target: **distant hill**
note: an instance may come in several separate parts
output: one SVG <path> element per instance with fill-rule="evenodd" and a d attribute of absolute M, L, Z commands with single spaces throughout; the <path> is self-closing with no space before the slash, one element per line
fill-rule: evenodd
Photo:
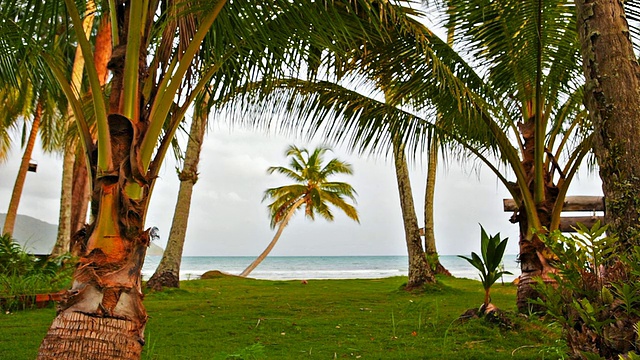
<path fill-rule="evenodd" d="M 14 239 L 28 252 L 34 254 L 49 254 L 53 248 L 57 235 L 57 225 L 48 223 L 26 215 L 18 215 L 13 235 Z M 163 249 L 159 246 L 152 243 L 147 252 L 147 255 L 162 255 Z M 6 214 L 0 214 L 0 230 L 5 221 Z"/>

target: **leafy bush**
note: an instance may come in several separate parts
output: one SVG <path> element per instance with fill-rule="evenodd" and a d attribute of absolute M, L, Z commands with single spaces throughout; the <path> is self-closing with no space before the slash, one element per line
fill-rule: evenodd
<path fill-rule="evenodd" d="M 598 223 L 589 229 L 580 224 L 576 234 L 567 237 L 559 232 L 554 232 L 541 238 L 557 258 L 555 264 L 560 273 L 552 275 L 558 284 L 552 285 L 539 282 L 537 287 L 544 299 L 534 302 L 545 307 L 547 316 L 561 325 L 572 357 L 594 359 L 616 359 L 622 355 L 627 357 L 638 352 L 638 324 L 640 317 L 640 247 L 635 247 L 633 251 L 617 252 L 617 239 L 613 236 L 606 236 L 606 226 L 602 226 Z"/>
<path fill-rule="evenodd" d="M 0 237 L 0 309 L 5 310 L 13 310 L 24 307 L 33 302 L 34 294 L 56 292 L 69 286 L 73 268 L 70 254 L 51 259 L 42 259 L 25 252 L 19 244 L 15 243 L 8 233 Z"/>

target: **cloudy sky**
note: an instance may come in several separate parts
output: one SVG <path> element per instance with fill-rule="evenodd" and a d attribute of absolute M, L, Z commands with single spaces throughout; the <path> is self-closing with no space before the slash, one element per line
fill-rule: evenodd
<path fill-rule="evenodd" d="M 195 186 L 184 254 L 192 256 L 251 256 L 259 254 L 272 238 L 274 231 L 270 229 L 266 203 L 261 202 L 264 190 L 289 183 L 285 177 L 265 173 L 268 166 L 288 165 L 284 152 L 289 144 L 312 148 L 318 141 L 308 144 L 296 139 L 244 130 L 213 126 L 208 133 L 202 152 L 199 181 Z M 299 213 L 292 220 L 271 254 L 280 256 L 313 255 L 406 255 L 406 249 L 394 169 L 389 158 L 362 158 L 338 148 L 333 155 L 353 164 L 354 175 L 334 178 L 352 184 L 358 193 L 357 207 L 361 220 L 359 224 L 338 213 L 332 224 L 319 218 L 312 222 Z M 438 251 L 444 255 L 466 254 L 479 249 L 479 223 L 490 233 L 498 232 L 510 238 L 507 253 L 517 254 L 517 226 L 507 222 L 511 214 L 502 212 L 502 199 L 509 195 L 487 168 L 471 169 L 473 164 L 440 163 L 436 189 L 435 226 Z M 32 158 L 38 162 L 38 173 L 28 173 L 19 212 L 53 224 L 58 222 L 61 163 L 60 156 L 37 153 Z M 179 183 L 172 158 L 169 154 L 156 185 L 146 225 L 159 227 L 161 238 L 156 242 L 164 248 L 171 224 Z M 9 161 L 0 165 L 0 212 L 6 212 L 22 153 L 16 147 L 10 155 Z M 426 165 L 414 162 L 411 177 L 418 217 L 422 223 Z M 602 194 L 597 174 L 582 172 L 569 194 Z"/>

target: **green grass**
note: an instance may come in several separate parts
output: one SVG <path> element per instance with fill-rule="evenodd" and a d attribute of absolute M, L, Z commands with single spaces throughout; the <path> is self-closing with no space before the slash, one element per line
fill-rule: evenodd
<path fill-rule="evenodd" d="M 528 320 L 515 316 L 516 328 L 508 330 L 480 319 L 463 322 L 457 319 L 465 310 L 481 305 L 484 290 L 479 282 L 465 279 L 439 278 L 440 284 L 420 293 L 409 293 L 399 289 L 407 279 L 402 277 L 372 280 L 310 280 L 307 285 L 297 281 L 269 281 L 224 277 L 219 279 L 182 282 L 182 288 L 147 294 L 145 302 L 149 316 L 146 332 L 146 344 L 142 359 L 358 359 L 554 359 L 550 354 L 559 349 L 559 332 L 536 320 Z M 0 359 L 35 359 L 39 344 L 55 314 L 54 309 L 40 309 L 0 315 Z M 515 286 L 497 284 L 492 290 L 493 303 L 505 310 L 515 311 Z"/>

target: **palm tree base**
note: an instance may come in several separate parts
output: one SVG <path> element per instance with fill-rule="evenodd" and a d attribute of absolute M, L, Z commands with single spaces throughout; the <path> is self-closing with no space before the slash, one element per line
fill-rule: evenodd
<path fill-rule="evenodd" d="M 64 311 L 57 316 L 39 349 L 37 360 L 56 359 L 92 359 L 96 360 L 131 359 L 139 359 L 142 351 L 143 341 L 138 335 L 142 333 L 144 324 L 124 318 L 116 318 L 93 316 L 74 311 Z"/>
<path fill-rule="evenodd" d="M 544 312 L 544 308 L 540 305 L 531 304 L 531 300 L 542 298 L 542 295 L 534 288 L 538 283 L 536 278 L 540 277 L 541 272 L 525 274 L 524 272 L 519 278 L 517 284 L 518 285 L 517 292 L 517 307 L 519 312 L 524 314 Z M 544 276 L 543 279 L 544 283 L 555 283 L 554 279 Z"/>
<path fill-rule="evenodd" d="M 163 272 L 158 272 L 154 273 L 152 277 L 146 282 L 146 287 L 155 291 L 162 291 L 164 287 L 171 288 L 179 288 L 179 276 L 171 271 L 165 271 Z"/>
<path fill-rule="evenodd" d="M 434 264 L 435 270 L 434 268 L 434 273 L 438 275 L 452 276 L 452 274 L 438 261 Z"/>

